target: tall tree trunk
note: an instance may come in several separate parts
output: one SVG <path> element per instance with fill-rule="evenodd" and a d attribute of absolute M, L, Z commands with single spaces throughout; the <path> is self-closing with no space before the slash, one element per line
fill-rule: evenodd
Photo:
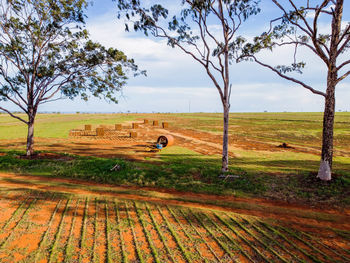
<path fill-rule="evenodd" d="M 229 159 L 228 152 L 228 138 L 229 114 L 230 106 L 226 103 L 223 108 L 224 108 L 224 116 L 223 135 L 223 143 L 222 162 L 222 172 L 227 172 L 228 170 L 228 157 Z"/>
<path fill-rule="evenodd" d="M 321 162 L 319 170 L 317 177 L 322 180 L 327 181 L 331 180 L 332 165 L 333 157 L 333 132 L 334 128 L 335 106 L 335 88 L 337 83 L 338 77 L 337 61 L 338 53 L 338 48 L 341 29 L 341 25 L 343 10 L 343 0 L 336 0 L 335 7 L 333 12 L 332 25 L 332 31 L 329 52 L 329 59 L 327 81 L 327 88 L 325 100 L 325 104 L 323 124 L 322 151 L 321 158 Z"/>
<path fill-rule="evenodd" d="M 333 156 L 333 139 L 334 135 L 333 132 L 334 128 L 335 106 L 335 88 L 336 82 L 334 79 L 334 73 L 329 73 L 327 84 L 327 91 L 325 101 L 325 105 L 323 123 L 322 145 L 322 149 L 321 160 L 319 171 L 317 177 L 322 180 L 327 181 L 331 180 L 331 176 Z"/>
<path fill-rule="evenodd" d="M 34 119 L 33 117 L 29 117 L 28 126 L 27 140 L 26 155 L 28 156 L 32 156 L 34 152 Z"/>

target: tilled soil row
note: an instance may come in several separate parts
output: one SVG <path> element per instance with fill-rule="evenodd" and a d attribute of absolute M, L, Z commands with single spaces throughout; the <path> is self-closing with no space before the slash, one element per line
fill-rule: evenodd
<path fill-rule="evenodd" d="M 120 199 L 111 197 L 66 195 L 51 193 L 10 191 L 0 195 L 0 262 L 7 262 L 204 262 L 350 262 L 350 233 L 345 230 L 308 228 L 303 229 L 277 221 L 229 212 L 161 204 L 150 202 Z"/>

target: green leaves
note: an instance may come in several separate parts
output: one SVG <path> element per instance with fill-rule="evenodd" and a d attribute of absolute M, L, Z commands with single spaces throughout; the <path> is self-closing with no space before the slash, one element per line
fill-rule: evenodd
<path fill-rule="evenodd" d="M 300 62 L 296 63 L 292 63 L 291 66 L 281 65 L 275 67 L 280 73 L 284 73 L 296 72 L 302 74 L 302 70 L 305 66 L 305 62 Z"/>

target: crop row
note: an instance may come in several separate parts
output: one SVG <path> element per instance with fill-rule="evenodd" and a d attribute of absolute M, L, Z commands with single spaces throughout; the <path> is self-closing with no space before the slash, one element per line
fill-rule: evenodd
<path fill-rule="evenodd" d="M 307 232 L 299 228 L 268 220 L 226 212 L 196 209 L 142 202 L 92 198 L 68 198 L 49 196 L 43 199 L 34 196 L 14 201 L 7 211 L 7 216 L 0 219 L 0 261 L 6 257 L 12 263 L 15 258 L 33 262 L 45 261 L 50 262 L 158 262 L 323 262 L 350 262 L 350 248 L 347 239 L 337 232 L 341 230 L 328 230 L 332 234 L 326 237 L 313 232 Z"/>

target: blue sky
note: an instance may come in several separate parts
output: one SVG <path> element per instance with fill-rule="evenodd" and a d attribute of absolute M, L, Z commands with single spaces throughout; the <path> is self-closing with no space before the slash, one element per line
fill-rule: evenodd
<path fill-rule="evenodd" d="M 87 28 L 93 40 L 98 41 L 104 45 L 118 48 L 134 59 L 141 69 L 147 70 L 147 77 L 140 76 L 129 80 L 117 105 L 107 103 L 103 100 L 92 99 L 88 102 L 84 102 L 77 99 L 73 101 L 66 100 L 42 105 L 39 111 L 50 111 L 73 112 L 77 111 L 86 112 L 196 112 L 221 112 L 222 108 L 218 93 L 202 67 L 188 56 L 177 49 L 171 49 L 163 40 L 147 37 L 140 33 L 124 32 L 124 22 L 116 19 L 116 10 L 115 3 L 110 0 L 97 0 L 88 10 Z M 281 111 L 323 111 L 323 97 L 314 94 L 293 83 L 281 79 L 268 70 L 252 63 L 242 63 L 232 66 L 230 71 L 233 88 L 231 99 L 231 112 L 260 112 L 266 110 L 270 112 Z M 324 91 L 326 80 L 325 67 L 320 60 L 312 56 L 307 52 L 301 51 L 300 56 L 308 63 L 303 77 L 309 85 Z M 276 7 L 268 1 L 263 0 L 263 12 L 249 21 L 244 28 L 244 34 L 249 38 L 265 30 L 269 17 L 275 17 L 278 13 Z M 337 97 L 336 110 L 350 110 L 350 78 L 338 86 L 336 95 Z M 262 54 L 264 60 L 274 64 L 291 63 L 291 49 L 286 49 L 274 54 Z M 173 12 L 179 9 L 181 0 L 162 1 Z M 349 22 L 350 3 L 346 3 L 344 11 L 344 19 Z M 328 25 L 325 23 L 320 26 L 326 29 Z M 150 3 L 154 2 L 149 0 L 141 2 Z"/>

